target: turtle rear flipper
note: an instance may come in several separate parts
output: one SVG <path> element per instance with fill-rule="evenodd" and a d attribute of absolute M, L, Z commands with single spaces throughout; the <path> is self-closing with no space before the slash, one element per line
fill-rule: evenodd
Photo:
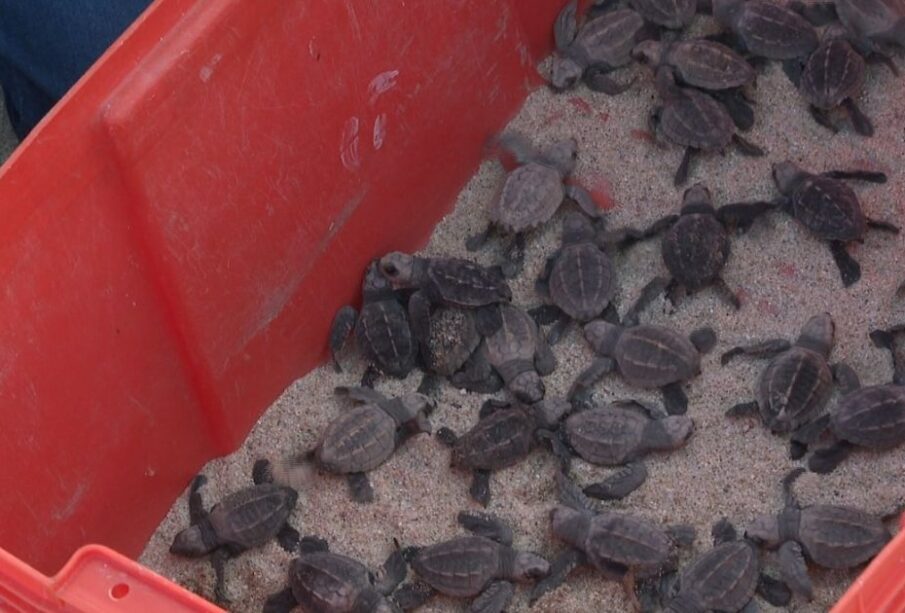
<path fill-rule="evenodd" d="M 858 281 L 861 276 L 861 269 L 860 265 L 848 252 L 844 243 L 837 241 L 831 241 L 829 245 L 830 251 L 840 273 L 840 276 L 845 287 L 849 287 Z"/>
<path fill-rule="evenodd" d="M 388 557 L 381 568 L 380 575 L 381 575 L 375 583 L 375 589 L 384 596 L 388 596 L 392 594 L 405 578 L 407 573 L 407 564 L 403 552 L 399 549 L 395 549 Z"/>
<path fill-rule="evenodd" d="M 762 572 L 759 576 L 756 591 L 767 603 L 775 607 L 787 607 L 791 601 L 792 593 L 788 586 L 782 581 Z"/>
<path fill-rule="evenodd" d="M 290 613 L 299 604 L 292 591 L 291 586 L 268 597 L 263 607 L 263 613 Z"/>
<path fill-rule="evenodd" d="M 813 600 L 813 585 L 809 576 L 801 545 L 794 541 L 787 541 L 779 548 L 779 559 L 781 567 L 781 572 L 784 583 L 794 592 L 809 600 Z"/>
<path fill-rule="evenodd" d="M 300 554 L 306 554 L 324 552 L 329 552 L 329 544 L 325 539 L 318 537 L 309 535 L 300 539 L 298 546 L 298 550 Z"/>
<path fill-rule="evenodd" d="M 816 450 L 811 456 L 808 462 L 808 468 L 813 472 L 820 474 L 827 474 L 833 471 L 843 460 L 849 456 L 854 448 L 854 445 L 845 441 L 839 441 L 829 447 Z"/>
<path fill-rule="evenodd" d="M 689 339 L 698 351 L 703 354 L 709 353 L 715 346 L 717 341 L 717 336 L 715 331 L 709 327 L 703 327 L 693 331 L 690 335 Z"/>
<path fill-rule="evenodd" d="M 599 357 L 594 360 L 591 365 L 581 372 L 572 385 L 567 397 L 574 407 L 582 405 L 588 401 L 595 383 L 601 379 L 604 375 L 613 371 L 616 367 L 616 363 L 612 358 L 604 357 Z"/>
<path fill-rule="evenodd" d="M 669 415 L 683 415 L 687 412 L 688 404 L 688 399 L 683 388 L 682 382 L 680 381 L 665 386 L 661 388 L 665 409 Z"/>
<path fill-rule="evenodd" d="M 277 534 L 276 539 L 281 548 L 291 554 L 298 552 L 301 541 L 300 535 L 298 531 L 287 523 L 286 522 Z"/>
<path fill-rule="evenodd" d="M 559 503 L 574 510 L 592 511 L 595 509 L 595 505 L 582 491 L 575 482 L 562 472 L 558 472 L 556 476 Z"/>
<path fill-rule="evenodd" d="M 863 136 L 870 137 L 874 135 L 874 128 L 871 121 L 860 109 L 855 101 L 850 98 L 848 98 L 842 103 L 847 112 L 854 128 L 857 133 Z"/>
<path fill-rule="evenodd" d="M 490 491 L 490 471 L 484 470 L 475 470 L 473 473 L 472 482 L 469 489 L 469 493 L 473 500 L 485 507 L 489 504 L 491 494 Z"/>
<path fill-rule="evenodd" d="M 714 524 L 711 530 L 711 536 L 714 546 L 730 542 L 737 540 L 738 536 L 736 528 L 728 519 L 724 517 Z"/>
<path fill-rule="evenodd" d="M 358 318 L 358 311 L 350 305 L 347 305 L 342 307 L 337 311 L 332 324 L 329 339 L 329 344 L 331 352 L 331 358 L 336 372 L 342 372 L 342 368 L 338 359 L 338 355 L 342 350 L 346 341 L 354 328 Z"/>
<path fill-rule="evenodd" d="M 759 405 L 757 401 L 747 401 L 749 402 L 739 403 L 729 408 L 725 413 L 727 417 L 736 418 L 759 417 Z"/>
<path fill-rule="evenodd" d="M 433 596 L 434 592 L 433 588 L 422 582 L 411 582 L 403 585 L 395 591 L 392 598 L 402 611 L 407 611 L 415 609 L 421 606 L 425 603 Z"/>
<path fill-rule="evenodd" d="M 732 135 L 732 140 L 741 154 L 748 156 L 755 157 L 760 157 L 765 155 L 765 151 L 759 146 L 740 136 L 740 135 L 736 133 Z"/>
<path fill-rule="evenodd" d="M 633 462 L 621 468 L 611 476 L 599 482 L 590 485 L 584 488 L 583 493 L 592 498 L 603 500 L 618 500 L 626 497 L 646 481 L 648 473 L 644 462 Z"/>
<path fill-rule="evenodd" d="M 374 494 L 372 486 L 368 477 L 365 473 L 353 473 L 346 476 L 351 496 L 356 502 L 363 503 L 369 503 L 374 501 Z"/>
<path fill-rule="evenodd" d="M 583 79 L 588 88 L 596 92 L 604 93 L 610 96 L 616 96 L 630 89 L 634 84 L 634 79 L 630 79 L 625 83 L 618 83 L 608 76 L 609 68 L 591 66 L 584 74 Z"/>
<path fill-rule="evenodd" d="M 543 596 L 561 585 L 569 574 L 577 567 L 585 563 L 585 555 L 581 552 L 575 549 L 568 549 L 560 554 L 551 564 L 549 574 L 543 579 L 537 582 L 531 592 L 529 602 L 532 605 Z"/>
<path fill-rule="evenodd" d="M 476 598 L 473 600 L 468 609 L 469 613 L 500 613 L 506 610 L 514 595 L 514 585 L 507 581 L 494 581 Z"/>
<path fill-rule="evenodd" d="M 750 104 L 744 97 L 740 90 L 736 89 L 727 90 L 711 92 L 711 96 L 723 104 L 733 121 L 738 130 L 746 132 L 752 128 L 755 122 L 754 111 Z"/>
<path fill-rule="evenodd" d="M 490 539 L 506 546 L 511 546 L 513 539 L 513 534 L 511 528 L 499 518 L 494 515 L 488 513 L 472 512 L 467 512 L 463 511 L 458 514 L 457 519 L 458 523 L 464 528 L 475 535 Z"/>
<path fill-rule="evenodd" d="M 740 355 L 744 355 L 764 359 L 769 359 L 790 349 L 791 343 L 785 339 L 778 338 L 764 341 L 745 346 L 737 346 L 722 354 L 720 360 L 723 366 L 727 365 L 731 360 Z"/>
<path fill-rule="evenodd" d="M 227 560 L 233 557 L 233 553 L 226 547 L 221 547 L 213 552 L 210 558 L 210 562 L 214 570 L 215 578 L 214 597 L 218 605 L 228 608 L 230 601 L 226 592 L 225 579 L 225 567 Z"/>
<path fill-rule="evenodd" d="M 566 197 L 573 201 L 580 208 L 583 213 L 592 219 L 597 219 L 601 218 L 601 214 L 591 194 L 582 186 L 574 184 L 567 184 L 565 188 Z"/>

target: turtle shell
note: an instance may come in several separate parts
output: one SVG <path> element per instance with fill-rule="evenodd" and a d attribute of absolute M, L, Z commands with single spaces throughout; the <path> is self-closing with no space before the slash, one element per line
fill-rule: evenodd
<path fill-rule="evenodd" d="M 730 116 L 723 105 L 705 94 L 692 89 L 682 89 L 681 94 L 670 100 L 664 106 L 660 115 L 659 132 L 668 140 L 679 145 L 708 151 L 725 149 L 730 143 L 734 133 L 734 125 Z"/>
<path fill-rule="evenodd" d="M 840 20 L 850 32 L 880 42 L 896 42 L 892 36 L 893 28 L 898 21 L 905 17 L 905 4 L 900 0 L 836 0 L 835 7 Z"/>
<path fill-rule="evenodd" d="M 361 591 L 370 585 L 369 570 L 360 563 L 348 557 L 327 552 L 317 552 L 300 556 L 292 561 L 289 572 L 290 585 L 293 595 L 304 611 L 352 612 Z"/>
<path fill-rule="evenodd" d="M 401 378 L 407 376 L 415 366 L 416 344 L 412 335 L 408 316 L 403 305 L 393 299 L 364 303 L 355 330 L 357 343 L 367 360 L 385 374 Z"/>
<path fill-rule="evenodd" d="M 443 376 L 451 376 L 460 369 L 480 344 L 481 338 L 477 330 L 473 313 L 468 310 L 451 307 L 441 307 L 430 315 L 430 335 L 422 351 L 427 368 Z"/>
<path fill-rule="evenodd" d="M 421 286 L 433 303 L 467 307 L 477 307 L 511 300 L 511 291 L 502 274 L 498 269 L 485 267 L 468 260 L 457 258 L 432 258 L 427 261 Z"/>
<path fill-rule="evenodd" d="M 690 379 L 700 372 L 700 354 L 688 338 L 669 328 L 653 325 L 640 325 L 625 330 L 621 335 L 615 347 L 614 356 L 621 374 L 630 384 L 643 388 L 659 388 L 669 384 Z"/>
<path fill-rule="evenodd" d="M 345 474 L 370 471 L 380 465 L 391 456 L 396 446 L 396 422 L 386 411 L 374 404 L 364 404 L 346 410 L 329 424 L 315 453 L 318 464 L 332 473 Z"/>
<path fill-rule="evenodd" d="M 831 109 L 840 105 L 845 99 L 855 97 L 860 93 L 865 77 L 865 61 L 852 47 L 848 42 L 842 39 L 833 39 L 823 42 L 808 60 L 801 76 L 800 90 L 809 103 L 820 109 Z"/>
<path fill-rule="evenodd" d="M 537 163 L 528 163 L 517 168 L 509 173 L 503 187 L 502 193 L 490 213 L 491 222 L 500 227 L 504 232 L 513 234 L 525 232 L 549 221 L 563 202 L 565 195 L 561 174 L 555 168 Z"/>
<path fill-rule="evenodd" d="M 806 556 L 822 567 L 834 569 L 843 569 L 859 565 L 873 558 L 892 537 L 879 517 L 855 508 L 829 505 L 812 505 L 801 510 L 797 541 L 801 544 Z"/>
<path fill-rule="evenodd" d="M 689 25 L 693 19 L 697 10 L 696 0 L 630 0 L 630 4 L 642 17 L 655 24 L 671 29 L 682 29 Z"/>
<path fill-rule="evenodd" d="M 694 603 L 696 607 L 682 608 L 676 606 L 677 610 L 725 611 L 730 612 L 741 611 L 754 595 L 757 585 L 759 573 L 759 563 L 757 550 L 747 541 L 734 541 L 718 545 L 696 559 L 682 571 L 680 578 L 681 591 L 675 599 L 680 603 L 685 602 Z"/>
<path fill-rule="evenodd" d="M 668 559 L 672 545 L 670 538 L 661 528 L 646 520 L 623 513 L 604 512 L 592 517 L 583 549 L 594 566 L 602 569 L 611 568 L 613 564 L 635 569 L 637 574 L 642 577 L 660 569 Z"/>
<path fill-rule="evenodd" d="M 607 12 L 591 20 L 582 27 L 573 43 L 568 50 L 568 55 L 584 66 L 602 65 L 611 68 L 616 68 L 629 64 L 631 60 L 631 52 L 644 26 L 644 18 L 632 9 L 619 9 Z"/>
<path fill-rule="evenodd" d="M 528 455 L 532 447 L 536 423 L 523 409 L 500 409 L 483 418 L 469 431 L 460 437 L 453 448 L 452 457 L 452 464 L 466 469 L 494 470 L 514 465 Z"/>
<path fill-rule="evenodd" d="M 686 40 L 672 43 L 666 52 L 665 63 L 672 67 L 681 81 L 689 85 L 709 90 L 720 90 L 742 86 L 752 81 L 755 75 L 753 68 L 743 57 L 728 47 L 716 42 L 705 40 Z"/>
<path fill-rule="evenodd" d="M 893 447 L 905 442 L 905 387 L 897 385 L 878 385 L 859 389 L 845 396 L 831 414 L 832 431 L 839 438 L 866 447 L 878 449 Z"/>
<path fill-rule="evenodd" d="M 644 450 L 643 441 L 645 429 L 651 420 L 636 410 L 610 406 L 580 411 L 568 417 L 565 423 L 565 433 L 571 447 L 583 459 L 591 463 L 601 465 L 620 465 L 636 457 Z"/>
<path fill-rule="evenodd" d="M 229 495 L 211 509 L 208 519 L 221 545 L 236 547 L 240 549 L 249 549 L 261 546 L 272 540 L 285 524 L 296 504 L 298 495 L 296 491 L 290 488 L 267 483 L 254 486 Z"/>
<path fill-rule="evenodd" d="M 795 347 L 775 357 L 762 372 L 757 385 L 757 398 L 760 412 L 764 425 L 774 432 L 783 433 L 795 430 L 817 416 L 827 403 L 832 390 L 832 374 L 826 360 L 822 355 L 802 347 Z"/>
<path fill-rule="evenodd" d="M 762 0 L 746 0 L 735 24 L 736 34 L 740 37 L 747 50 L 753 55 L 778 60 L 804 58 L 818 47 L 818 37 L 815 29 L 809 22 L 796 12 L 782 5 Z"/>
<path fill-rule="evenodd" d="M 854 191 L 842 181 L 818 175 L 809 175 L 799 185 L 792 196 L 793 213 L 795 218 L 818 237 L 828 240 L 845 241 L 861 240 L 866 230 L 866 222 L 860 204 Z"/>
<path fill-rule="evenodd" d="M 729 238 L 723 226 L 712 214 L 684 214 L 674 223 L 664 235 L 661 245 L 662 258 L 667 268 L 676 279 L 689 290 L 695 290 L 710 284 L 719 276 L 730 254 L 730 243 Z"/>
<path fill-rule="evenodd" d="M 514 360 L 533 362 L 538 342 L 538 330 L 535 322 L 526 312 L 519 308 L 505 303 L 499 307 L 502 323 L 499 329 L 490 336 L 485 339 L 488 360 L 496 369 Z"/>
<path fill-rule="evenodd" d="M 572 318 L 580 322 L 586 322 L 598 316 L 612 300 L 616 289 L 615 271 L 610 258 L 595 245 L 591 243 L 584 242 L 563 247 L 560 252 L 552 268 L 548 282 L 550 295 L 554 303 L 564 312 Z"/>
<path fill-rule="evenodd" d="M 453 597 L 466 598 L 475 596 L 483 591 L 490 581 L 499 575 L 501 564 L 501 546 L 495 542 L 485 538 L 476 536 L 465 536 L 422 548 L 412 562 L 412 567 L 419 577 L 438 592 Z"/>

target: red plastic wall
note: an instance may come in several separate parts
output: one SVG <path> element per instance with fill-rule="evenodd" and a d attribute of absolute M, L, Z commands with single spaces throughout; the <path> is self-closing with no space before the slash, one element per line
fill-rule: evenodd
<path fill-rule="evenodd" d="M 514 113 L 536 80 L 534 62 L 551 44 L 550 24 L 565 0 L 449 0 L 438 2 L 335 0 L 159 0 L 54 111 L 0 171 L 0 424 L 0 545 L 45 572 L 56 569 L 80 543 L 100 542 L 134 556 L 199 465 L 236 447 L 263 410 L 293 380 L 323 360 L 327 328 L 336 307 L 356 298 L 362 266 L 373 256 L 389 249 L 412 249 L 419 246 L 480 160 L 483 143 Z"/>

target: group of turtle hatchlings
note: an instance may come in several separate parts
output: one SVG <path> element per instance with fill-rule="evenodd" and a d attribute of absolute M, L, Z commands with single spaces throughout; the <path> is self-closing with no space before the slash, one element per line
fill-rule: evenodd
<path fill-rule="evenodd" d="M 364 274 L 362 309 L 345 306 L 337 312 L 329 340 L 335 365 L 349 335 L 368 365 L 359 387 L 336 388 L 338 395 L 356 402 L 329 424 L 315 448 L 289 462 L 345 476 L 354 501 L 367 504 L 375 496 L 367 474 L 385 462 L 408 438 L 431 431 L 430 416 L 440 380 L 479 394 L 505 393 L 504 400 L 487 399 L 476 424 L 464 434 L 440 427 L 435 438 L 451 449 L 451 466 L 473 474 L 470 497 L 485 507 L 491 496 L 491 472 L 519 463 L 536 447 L 548 448 L 560 461 L 559 502 L 550 515 L 552 535 L 566 547 L 553 562 L 513 547 L 512 529 L 487 513 L 461 512 L 457 519 L 468 535 L 425 547 L 395 546 L 382 568 L 374 571 L 286 524 L 299 498 L 295 490 L 274 480 L 274 467 L 264 458 L 254 465 L 253 484 L 204 511 L 200 490 L 206 478 L 197 476 L 189 490 L 190 526 L 177 535 L 170 552 L 193 557 L 209 555 L 216 574 L 215 598 L 226 603 L 224 564 L 229 558 L 273 540 L 298 557 L 291 562 L 288 588 L 266 600 L 264 611 L 387 612 L 415 609 L 436 593 L 470 600 L 469 612 L 492 613 L 505 610 L 518 583 L 532 583 L 531 602 L 556 589 L 578 565 L 594 566 L 606 578 L 621 581 L 634 609 L 680 613 L 756 610 L 755 594 L 777 607 L 813 593 L 806 563 L 828 568 L 851 568 L 870 560 L 892 538 L 883 518 L 851 507 L 798 504 L 792 483 L 806 468 L 795 469 L 783 480 L 784 508 L 755 520 L 740 537 L 726 519 L 713 526 L 713 547 L 678 569 L 676 551 L 695 541 L 690 526 L 661 526 L 637 514 L 611 510 L 595 501 L 625 498 L 646 480 L 645 454 L 682 447 L 694 432 L 682 386 L 700 373 L 701 355 L 715 347 L 716 333 L 705 327 L 687 334 L 639 321 L 647 306 L 663 292 L 675 305 L 682 295 L 712 286 L 731 307 L 741 307 L 737 294 L 720 276 L 730 256 L 731 237 L 773 210 L 784 210 L 828 244 L 846 287 L 860 279 L 860 267 L 844 248 L 872 229 L 895 233 L 897 226 L 866 217 L 846 179 L 885 183 L 883 174 L 863 171 L 808 172 L 788 160 L 773 166 L 777 200 L 726 204 L 716 209 L 704 184 L 686 189 L 679 211 L 642 228 L 609 229 L 588 192 L 566 180 L 576 165 L 577 145 L 572 138 L 539 152 L 521 135 L 507 133 L 498 140 L 518 161 L 489 211 L 488 230 L 466 240 L 468 250 L 477 250 L 496 233 L 506 241 L 503 260 L 492 268 L 464 259 L 390 253 L 371 263 Z M 763 153 L 737 133 L 749 129 L 754 119 L 744 88 L 756 78 L 754 59 L 781 60 L 820 123 L 837 130 L 829 111 L 843 107 L 858 134 L 871 135 L 872 125 L 853 102 L 864 80 L 866 62 L 881 61 L 895 71 L 889 49 L 905 45 L 905 18 L 890 0 L 837 0 L 833 3 L 780 5 L 761 0 L 713 0 L 707 8 L 727 32 L 707 39 L 677 40 L 673 31 L 686 27 L 700 7 L 697 0 L 629 0 L 625 9 L 597 1 L 580 24 L 574 1 L 557 18 L 551 85 L 558 91 L 582 83 L 614 96 L 627 88 L 609 75 L 635 58 L 653 67 L 662 105 L 655 113 L 658 135 L 687 149 L 675 182 L 684 183 L 693 151 L 722 149 L 734 141 L 745 153 Z M 789 435 L 790 454 L 816 473 L 828 473 L 859 448 L 886 449 L 905 443 L 905 325 L 870 333 L 873 343 L 891 353 L 895 376 L 889 384 L 862 387 L 852 367 L 828 362 L 834 339 L 834 320 L 825 312 L 806 321 L 796 341 L 770 339 L 724 352 L 722 366 L 741 356 L 769 359 L 754 387 L 754 399 L 731 407 L 728 416 L 755 415 L 771 433 Z M 507 280 L 521 273 L 527 234 L 548 223 L 565 203 L 578 205 L 563 216 L 562 246 L 549 257 L 535 287 L 544 304 L 528 312 L 513 304 Z M 668 276 L 652 279 L 621 317 L 612 302 L 618 283 L 612 253 L 658 235 Z M 576 379 L 566 399 L 546 397 L 543 378 L 557 367 L 551 348 L 577 323 L 597 357 Z M 592 393 L 596 381 L 615 371 L 631 386 L 662 391 L 662 406 L 635 401 L 597 404 Z M 417 367 L 425 372 L 419 391 L 390 399 L 372 388 L 380 375 L 404 378 Z M 568 474 L 575 455 L 592 464 L 620 468 L 603 481 L 580 488 Z M 766 573 L 757 548 L 778 549 L 779 568 Z M 827 410 L 834 385 L 842 398 Z M 821 39 L 811 24 L 829 23 Z"/>

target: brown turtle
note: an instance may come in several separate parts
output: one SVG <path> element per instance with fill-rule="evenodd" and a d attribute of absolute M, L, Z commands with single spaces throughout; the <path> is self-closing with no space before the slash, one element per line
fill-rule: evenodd
<path fill-rule="evenodd" d="M 500 145 L 514 156 L 519 166 L 508 173 L 500 195 L 492 204 L 489 213 L 490 223 L 482 233 L 468 238 L 465 245 L 471 252 L 482 247 L 495 231 L 512 238 L 503 267 L 504 272 L 508 278 L 517 275 L 523 264 L 525 241 L 525 234 L 548 223 L 566 199 L 573 201 L 590 216 L 597 217 L 599 213 L 591 196 L 584 188 L 573 184 L 565 185 L 564 180 L 574 171 L 577 155 L 577 142 L 572 138 L 557 143 L 544 152 L 538 152 L 522 134 L 506 133 L 499 138 Z"/>
<path fill-rule="evenodd" d="M 547 398 L 538 403 L 527 405 L 489 400 L 482 406 L 477 424 L 464 434 L 458 437 L 450 428 L 440 428 L 436 433 L 438 440 L 452 449 L 450 465 L 473 472 L 473 480 L 469 491 L 472 498 L 484 506 L 490 501 L 490 472 L 515 465 L 526 457 L 537 444 L 539 431 L 556 428 L 560 419 L 570 408 L 566 401 L 551 398 Z"/>
<path fill-rule="evenodd" d="M 320 613 L 398 613 L 399 609 L 389 597 L 395 589 L 405 578 L 407 567 L 401 552 L 396 548 L 383 565 L 379 579 L 363 564 L 349 557 L 330 552 L 326 541 L 313 537 L 305 537 L 300 544 L 300 555 L 289 564 L 289 587 L 269 597 L 264 605 L 263 613 L 288 613 L 300 605 L 304 611 L 316 611 Z"/>
<path fill-rule="evenodd" d="M 806 469 L 796 468 L 783 479 L 785 508 L 778 513 L 757 517 L 746 531 L 746 536 L 771 549 L 778 548 L 783 580 L 794 592 L 811 600 L 813 589 L 807 570 L 806 560 L 824 568 L 837 569 L 851 568 L 865 563 L 875 556 L 892 537 L 884 524 L 885 518 L 851 507 L 831 505 L 810 505 L 801 507 L 792 490 L 793 483 Z"/>
<path fill-rule="evenodd" d="M 607 510 L 598 510 L 594 505 L 566 475 L 559 473 L 557 477 L 560 502 L 551 513 L 552 534 L 570 547 L 552 562 L 549 576 L 537 583 L 531 594 L 532 603 L 564 582 L 573 569 L 580 565 L 589 565 L 602 572 L 607 579 L 622 581 L 627 597 L 638 608 L 638 601 L 635 592 L 635 581 L 655 576 L 676 567 L 676 546 L 689 546 L 694 540 L 694 529 L 689 526 L 663 527 L 636 515 Z"/>
<path fill-rule="evenodd" d="M 697 151 L 711 152 L 725 150 L 734 143 L 741 154 L 752 156 L 763 156 L 763 150 L 740 136 L 732 119 L 725 106 L 705 93 L 693 88 L 683 88 L 676 85 L 672 71 L 665 67 L 657 69 L 656 79 L 657 89 L 663 101 L 663 105 L 654 109 L 651 119 L 652 128 L 657 137 L 685 148 L 684 156 L 675 174 L 674 183 L 678 187 L 687 181 L 691 159 Z"/>
<path fill-rule="evenodd" d="M 495 516 L 489 514 L 460 512 L 457 521 L 472 534 L 424 547 L 409 547 L 404 552 L 418 578 L 417 582 L 403 585 L 394 597 L 404 611 L 420 606 L 436 593 L 455 598 L 473 599 L 469 610 L 482 613 L 500 613 L 506 609 L 514 593 L 514 582 L 529 583 L 548 574 L 550 565 L 545 559 L 533 553 L 515 550 L 512 546 L 513 532 L 507 525 Z"/>
<path fill-rule="evenodd" d="M 792 161 L 786 161 L 772 165 L 774 182 L 782 195 L 777 201 L 777 205 L 790 214 L 817 237 L 827 241 L 845 287 L 849 287 L 859 280 L 861 275 L 860 265 L 848 253 L 845 247 L 846 243 L 862 240 L 868 229 L 898 234 L 900 228 L 890 223 L 871 219 L 864 214 L 857 195 L 842 179 L 853 179 L 876 183 L 886 183 L 886 176 L 882 173 L 863 171 L 831 171 L 816 175 L 804 170 Z"/>
<path fill-rule="evenodd" d="M 266 482 L 256 470 L 254 476 L 255 484 L 225 497 L 208 512 L 204 508 L 200 490 L 207 480 L 203 475 L 197 475 L 191 483 L 188 501 L 190 526 L 177 534 L 169 550 L 171 554 L 188 557 L 201 557 L 209 554 L 216 578 L 214 592 L 216 601 L 220 604 L 226 604 L 229 600 L 226 594 L 224 574 L 226 561 L 248 550 L 260 547 L 275 538 L 284 549 L 291 553 L 297 549 L 299 542 L 299 533 L 286 522 L 297 504 L 298 494 L 294 489 Z"/>

